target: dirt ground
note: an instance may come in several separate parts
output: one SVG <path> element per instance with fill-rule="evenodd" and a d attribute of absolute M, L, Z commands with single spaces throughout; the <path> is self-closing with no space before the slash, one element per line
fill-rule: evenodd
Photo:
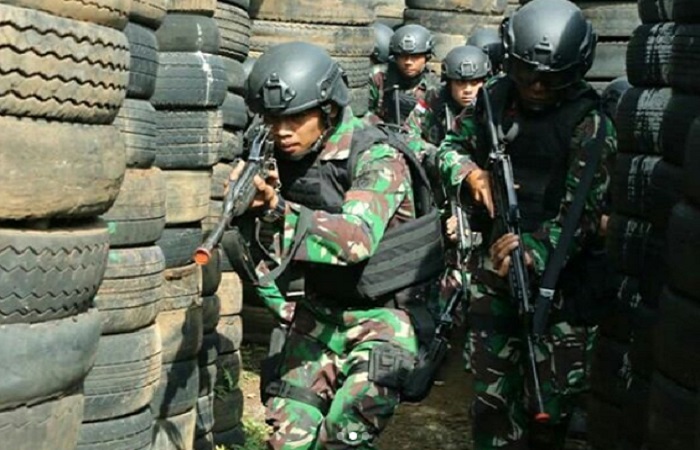
<path fill-rule="evenodd" d="M 455 330 L 454 337 L 449 355 L 440 377 L 445 384 L 434 386 L 428 398 L 420 404 L 401 404 L 392 421 L 380 438 L 378 446 L 380 450 L 472 450 L 470 441 L 471 427 L 468 411 L 473 393 L 470 373 L 465 372 L 462 356 L 464 330 Z M 265 356 L 266 348 L 248 345 L 243 348 L 244 368 L 240 382 L 244 395 L 244 420 L 251 420 L 260 423 L 264 423 L 264 409 L 260 403 L 259 390 L 258 362 Z M 567 445 L 567 450 L 584 450 L 588 447 L 580 442 L 572 442 Z"/>

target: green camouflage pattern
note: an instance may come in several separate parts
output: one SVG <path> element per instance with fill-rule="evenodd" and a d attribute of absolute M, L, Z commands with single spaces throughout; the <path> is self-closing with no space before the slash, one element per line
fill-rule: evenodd
<path fill-rule="evenodd" d="M 383 121 L 393 123 L 395 119 L 386 117 L 386 111 L 384 107 L 384 87 L 388 69 L 375 71 L 370 75 L 369 111 L 368 113 L 374 115 Z M 426 69 L 419 80 L 413 87 L 402 89 L 402 92 L 411 94 L 418 100 L 425 98 L 426 94 L 429 90 L 436 90 L 440 88 L 440 79 L 435 73 Z"/>
<path fill-rule="evenodd" d="M 532 402 L 529 386 L 532 377 L 528 376 L 527 356 L 522 325 L 517 306 L 509 296 L 506 279 L 496 276 L 490 261 L 487 242 L 478 254 L 478 264 L 472 271 L 469 317 L 470 329 L 468 346 L 471 351 L 471 365 L 475 380 L 474 425 L 474 450 L 529 448 L 527 443 L 543 433 L 541 425 L 533 433 Z M 574 129 L 570 146 L 570 161 L 567 173 L 565 193 L 557 216 L 543 223 L 536 232 L 522 234 L 523 244 L 534 260 L 531 276 L 534 282 L 541 276 L 552 249 L 556 247 L 562 230 L 562 225 L 586 166 L 585 145 L 595 138 L 599 127 L 606 127 L 602 161 L 596 169 L 592 187 L 586 198 L 585 205 L 569 256 L 581 251 L 583 243 L 600 236 L 600 225 L 612 171 L 612 164 L 617 150 L 615 130 L 611 120 L 592 110 Z M 547 432 L 563 428 L 580 393 L 587 389 L 587 376 L 595 330 L 583 327 L 578 328 L 558 320 L 564 299 L 557 295 L 550 321 L 549 334 L 536 343 L 536 358 L 545 401 L 545 409 L 552 417 L 552 427 L 545 427 Z M 438 151 L 439 172 L 447 186 L 458 186 L 477 165 L 470 156 L 476 147 L 476 123 L 472 117 L 463 117 L 457 132 L 448 132 Z M 563 434 L 552 432 L 550 438 L 556 440 L 552 448 L 561 448 Z"/>
<path fill-rule="evenodd" d="M 447 131 L 457 132 L 459 124 L 463 116 L 471 115 L 473 111 L 473 107 L 460 108 L 452 101 L 448 101 L 450 93 L 448 85 L 443 85 L 426 91 L 424 99 L 419 99 L 416 106 L 407 119 L 404 126 L 411 135 L 422 138 L 425 141 L 435 146 L 439 146 L 444 138 Z M 449 109 L 450 114 L 453 119 L 448 125 L 445 108 Z"/>
<path fill-rule="evenodd" d="M 389 342 L 413 355 L 417 355 L 417 342 L 414 328 L 407 313 L 401 310 L 381 307 L 368 309 L 346 310 L 324 305 L 324 299 L 309 293 L 295 304 L 286 301 L 275 284 L 258 287 L 258 294 L 277 318 L 291 324 L 289 337 L 283 351 L 280 374 L 282 380 L 294 386 L 310 389 L 330 403 L 330 408 L 326 414 L 311 405 L 289 398 L 274 397 L 267 401 L 266 416 L 273 429 L 268 445 L 271 449 L 338 449 L 342 448 L 375 449 L 374 441 L 387 424 L 399 402 L 399 392 L 369 381 L 366 365 L 373 347 Z M 387 229 L 416 216 L 409 170 L 399 151 L 387 145 L 375 144 L 358 158 L 353 175 L 353 183 L 345 198 L 341 213 L 333 214 L 323 211 L 313 211 L 311 226 L 292 262 L 299 261 L 347 266 L 361 262 L 371 257 Z M 370 124 L 354 116 L 350 108 L 343 110 L 341 121 L 328 139 L 318 158 L 327 160 L 348 158 L 353 133 Z M 288 252 L 292 243 L 302 206 L 288 201 L 291 211 L 279 227 L 282 256 Z M 259 274 L 267 273 L 270 268 L 260 265 Z"/>

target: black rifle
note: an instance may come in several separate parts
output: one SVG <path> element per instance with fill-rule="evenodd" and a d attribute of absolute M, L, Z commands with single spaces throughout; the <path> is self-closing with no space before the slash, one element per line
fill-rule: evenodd
<path fill-rule="evenodd" d="M 493 117 L 489 95 L 487 89 L 481 89 L 481 94 L 484 103 L 491 148 L 489 153 L 488 164 L 490 175 L 490 184 L 497 218 L 506 233 L 512 233 L 520 238 L 520 213 L 518 205 L 511 161 L 509 156 L 505 151 L 505 144 L 498 134 Z M 533 384 L 537 410 L 535 416 L 536 422 L 547 423 L 551 417 L 545 412 L 536 360 L 531 323 L 534 310 L 531 300 L 530 284 L 525 259 L 522 240 L 519 245 L 510 254 L 511 262 L 508 274 L 508 282 L 511 295 L 518 304 L 523 321 L 525 338 L 527 345 L 528 360 Z"/>
<path fill-rule="evenodd" d="M 201 246 L 196 249 L 193 260 L 199 265 L 206 265 L 209 261 L 213 249 L 222 239 L 226 231 L 232 230 L 236 232 L 231 240 L 236 246 L 237 253 L 246 265 L 235 270 L 244 278 L 254 277 L 254 272 L 248 246 L 232 222 L 236 218 L 242 216 L 248 209 L 256 193 L 256 189 L 253 183 L 254 176 L 259 176 L 265 179 L 270 171 L 276 170 L 276 162 L 273 155 L 274 145 L 269 136 L 270 128 L 266 126 L 260 126 L 251 144 L 249 154 L 242 171 L 236 180 L 230 184 L 224 199 L 222 215 L 216 226 Z"/>

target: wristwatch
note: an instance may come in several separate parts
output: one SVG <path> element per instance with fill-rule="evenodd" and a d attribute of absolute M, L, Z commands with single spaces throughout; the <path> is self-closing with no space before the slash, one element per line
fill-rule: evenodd
<path fill-rule="evenodd" d="M 261 220 L 267 223 L 272 223 L 276 222 L 284 217 L 286 210 L 286 203 L 282 197 L 278 195 L 278 200 L 277 204 L 275 208 L 269 208 L 264 211 L 261 216 Z"/>

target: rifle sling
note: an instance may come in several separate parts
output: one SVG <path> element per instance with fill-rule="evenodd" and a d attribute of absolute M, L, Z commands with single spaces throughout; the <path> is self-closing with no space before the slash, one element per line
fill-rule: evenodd
<path fill-rule="evenodd" d="M 550 306 L 561 271 L 565 264 L 567 255 L 584 208 L 586 197 L 591 188 L 596 169 L 602 157 L 606 126 L 605 115 L 599 114 L 600 122 L 595 139 L 589 142 L 586 146 L 587 161 L 584 173 L 576 189 L 572 204 L 565 218 L 560 238 L 556 247 L 547 262 L 541 281 L 536 303 L 533 323 L 541 334 L 548 317 Z"/>
<path fill-rule="evenodd" d="M 267 274 L 261 277 L 258 281 L 259 285 L 265 285 L 275 281 L 282 273 L 286 269 L 298 250 L 307 234 L 311 224 L 313 212 L 313 210 L 302 206 L 300 210 L 300 214 L 297 223 L 293 239 L 288 254 L 283 256 L 278 266 Z"/>

